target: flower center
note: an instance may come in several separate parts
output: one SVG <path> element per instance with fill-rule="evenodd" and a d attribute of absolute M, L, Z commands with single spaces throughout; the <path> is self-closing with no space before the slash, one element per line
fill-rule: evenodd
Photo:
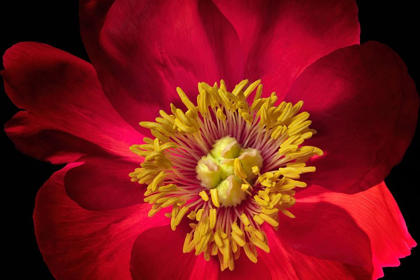
<path fill-rule="evenodd" d="M 263 230 L 264 223 L 277 228 L 279 212 L 293 219 L 295 217 L 288 209 L 296 203 L 295 188 L 303 188 L 307 185 L 299 179 L 302 174 L 316 171 L 314 166 L 305 166 L 310 157 L 322 155 L 322 151 L 317 147 L 301 145 L 317 132 L 309 127 L 311 123 L 308 112 L 299 112 L 303 104 L 302 100 L 294 105 L 284 101 L 276 106 L 277 97 L 275 93 L 262 99 L 262 86 L 259 80 L 247 86 L 248 80 L 241 81 L 230 93 L 223 80 L 213 86 L 200 82 L 196 106 L 181 89 L 176 89 L 187 110 L 183 111 L 171 103 L 171 115 L 161 110 L 156 122 L 141 122 L 140 125 L 149 129 L 155 138 L 143 138 L 144 144 L 131 146 L 132 151 L 145 159 L 130 175 L 132 181 L 147 185 L 145 193 L 145 201 L 153 205 L 148 216 L 152 217 L 161 210 L 165 211 L 165 216 L 171 219 L 171 227 L 174 231 L 186 216 L 192 221 L 189 225 L 192 230 L 185 237 L 183 252 L 188 253 L 194 251 L 197 256 L 202 254 L 208 262 L 213 256 L 219 259 L 221 271 L 228 269 L 233 270 L 235 261 L 240 257 L 241 251 L 253 262 L 257 262 L 257 247 L 269 254 L 269 240 Z M 253 101 L 250 105 L 247 99 L 255 91 Z"/>
<path fill-rule="evenodd" d="M 212 193 L 217 194 L 217 198 L 220 204 L 226 207 L 239 205 L 242 200 L 246 199 L 246 190 L 255 182 L 256 176 L 252 171 L 252 168 L 261 168 L 263 160 L 258 150 L 250 148 L 246 149 L 242 149 L 239 143 L 233 137 L 227 136 L 216 141 L 211 151 L 207 155 L 202 157 L 196 166 L 197 178 L 201 181 L 201 185 L 209 190 L 216 189 L 216 191 L 209 191 Z M 214 200 L 216 196 L 212 196 L 212 202 L 218 204 Z"/>

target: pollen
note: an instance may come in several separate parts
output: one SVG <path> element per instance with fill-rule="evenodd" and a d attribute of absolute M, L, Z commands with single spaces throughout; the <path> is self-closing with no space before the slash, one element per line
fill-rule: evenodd
<path fill-rule="evenodd" d="M 145 137 L 142 144 L 133 146 L 129 149 L 142 158 L 140 166 L 130 173 L 131 181 L 147 186 L 144 200 L 151 205 L 148 217 L 152 217 L 161 211 L 170 219 L 171 230 L 176 230 L 181 223 L 188 224 L 190 229 L 184 240 L 183 252 L 202 256 L 209 262 L 213 257 L 219 261 L 221 270 L 234 270 L 235 262 L 242 255 L 257 264 L 259 249 L 261 254 L 270 253 L 269 240 L 262 227 L 265 224 L 276 229 L 279 225 L 279 214 L 294 218 L 292 206 L 296 203 L 295 194 L 301 188 L 308 186 L 302 179 L 305 173 L 316 171 L 315 167 L 305 165 L 311 157 L 322 155 L 322 150 L 316 147 L 303 145 L 305 141 L 316 134 L 316 130 L 310 128 L 309 112 L 301 112 L 303 101 L 293 104 L 285 101 L 279 102 L 275 92 L 263 98 L 261 80 L 249 84 L 247 80 L 242 81 L 229 92 L 224 80 L 212 86 L 206 83 L 198 83 L 197 103 L 192 102 L 186 93 L 180 88 L 175 89 L 186 108 L 179 108 L 170 103 L 170 112 L 160 111 L 154 122 L 140 122 L 141 126 L 149 129 L 153 138 Z"/>

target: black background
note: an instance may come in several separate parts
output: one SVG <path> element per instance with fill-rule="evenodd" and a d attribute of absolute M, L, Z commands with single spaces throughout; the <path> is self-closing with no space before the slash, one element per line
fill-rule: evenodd
<path fill-rule="evenodd" d="M 2 235 L 2 249 L 0 254 L 7 259 L 3 267 L 3 275 L 11 274 L 13 279 L 53 279 L 38 249 L 33 230 L 32 214 L 34 206 L 35 196 L 39 188 L 58 167 L 33 159 L 18 152 L 2 130 L 1 135 L 2 164 L 6 166 L 1 169 Z M 15 43 L 23 41 L 33 41 L 46 43 L 75 55 L 88 61 L 79 33 L 77 1 L 44 1 L 8 1 L 0 7 L 3 15 L 0 20 L 2 29 L 0 51 L 2 53 Z M 389 46 L 401 56 L 418 88 L 420 87 L 419 53 L 420 47 L 418 43 L 419 14 L 415 1 L 388 3 L 381 1 L 357 1 L 359 6 L 359 18 L 361 25 L 361 43 L 371 40 L 379 41 Z M 420 167 L 419 163 L 420 133 L 419 128 L 402 162 L 392 170 L 386 181 L 400 207 L 412 236 L 418 243 L 420 239 L 418 189 L 420 185 L 418 178 Z M 419 267 L 420 263 L 419 248 L 414 248 L 411 256 L 401 260 L 400 268 L 385 268 L 385 279 L 420 279 Z M 3 124 L 17 112 L 17 108 L 11 103 L 1 85 L 1 120 Z"/>

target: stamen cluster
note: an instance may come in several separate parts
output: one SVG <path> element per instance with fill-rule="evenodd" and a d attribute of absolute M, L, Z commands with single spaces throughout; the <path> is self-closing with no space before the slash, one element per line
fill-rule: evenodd
<path fill-rule="evenodd" d="M 299 112 L 303 104 L 302 100 L 294 105 L 283 101 L 276 107 L 277 97 L 275 93 L 266 98 L 262 98 L 262 86 L 259 80 L 247 86 L 248 80 L 241 81 L 230 93 L 222 79 L 219 87 L 216 82 L 213 87 L 205 83 L 198 83 L 197 107 L 181 89 L 176 90 L 187 109 L 185 112 L 171 103 L 171 115 L 160 110 L 160 117 L 156 118 L 156 122 L 141 122 L 140 125 L 150 130 L 155 139 L 144 137 L 144 144 L 131 146 L 131 150 L 145 159 L 130 175 L 132 181 L 147 185 L 145 201 L 153 205 L 148 215 L 151 217 L 161 210 L 167 208 L 165 215 L 171 219 L 171 227 L 174 231 L 186 215 L 191 221 L 190 225 L 191 230 L 186 236 L 183 249 L 184 253 L 195 251 L 196 256 L 202 254 L 207 261 L 213 256 L 219 257 L 221 270 L 234 269 L 234 261 L 238 259 L 242 250 L 251 261 L 257 262 L 257 247 L 268 253 L 269 249 L 267 237 L 262 229 L 262 225 L 266 223 L 277 229 L 279 211 L 292 219 L 294 215 L 288 209 L 295 204 L 295 188 L 307 187 L 304 182 L 299 181 L 301 174 L 316 171 L 314 166 L 305 166 L 310 157 L 322 155 L 322 151 L 316 147 L 302 145 L 306 139 L 311 138 L 316 131 L 308 127 L 311 123 L 308 112 Z M 263 162 L 257 164 L 256 157 L 241 157 L 240 153 L 230 160 L 234 173 L 229 173 L 230 179 L 240 182 L 240 203 L 222 203 L 224 191 L 231 191 L 233 185 L 229 185 L 223 191 L 218 185 L 221 179 L 212 176 L 212 164 L 208 163 L 201 175 L 196 169 L 216 147 L 215 143 L 227 137 L 235 139 L 242 151 L 257 151 Z M 253 102 L 249 104 L 247 100 L 255 91 Z M 201 176 L 208 171 L 210 175 Z"/>

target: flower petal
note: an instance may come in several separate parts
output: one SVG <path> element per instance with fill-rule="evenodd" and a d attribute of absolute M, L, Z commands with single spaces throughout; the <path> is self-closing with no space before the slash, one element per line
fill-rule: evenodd
<path fill-rule="evenodd" d="M 338 262 L 312 257 L 301 253 L 297 250 L 293 248 L 285 242 L 281 242 L 271 227 L 266 229 L 266 232 L 271 251 L 267 254 L 262 252 L 259 258 L 264 260 L 271 272 L 273 279 L 296 280 L 294 279 L 307 280 L 321 279 L 342 280 L 351 280 L 372 279 L 372 273 L 362 268 L 353 266 Z"/>
<path fill-rule="evenodd" d="M 347 194 L 331 192 L 324 188 L 317 186 L 312 186 L 306 190 L 299 193 L 297 196 L 301 198 L 298 202 L 310 203 L 325 202 L 330 203 L 345 210 L 368 236 L 370 240 L 372 253 L 372 257 L 375 268 L 375 278 L 382 277 L 383 275 L 382 267 L 389 266 L 399 266 L 399 259 L 410 255 L 411 248 L 415 247 L 416 243 L 409 234 L 403 217 L 392 195 L 383 182 L 365 191 L 353 194 Z"/>
<path fill-rule="evenodd" d="M 139 235 L 133 246 L 131 261 L 131 272 L 134 280 L 141 279 L 191 279 L 190 274 L 196 274 L 200 272 L 206 275 L 205 279 L 217 279 L 218 264 L 215 259 L 207 263 L 202 256 L 198 257 L 193 253 L 186 254 L 182 253 L 184 240 L 186 232 L 182 228 L 178 228 L 174 232 L 167 226 L 151 228 Z"/>
<path fill-rule="evenodd" d="M 359 267 L 368 271 L 373 271 L 372 257 L 370 241 L 368 236 L 345 210 L 331 203 L 320 201 L 309 201 L 303 200 L 297 195 L 297 202 L 291 209 L 296 218 L 292 219 L 283 215 L 279 215 L 279 224 L 281 225 L 276 233 L 282 242 L 288 244 L 293 248 L 306 255 Z"/>
<path fill-rule="evenodd" d="M 254 80 L 261 78 L 267 90 L 266 94 L 276 91 L 282 97 L 286 94 L 293 82 L 306 67 L 321 57 L 339 48 L 359 43 L 360 30 L 358 21 L 356 1 L 351 0 L 341 1 L 330 0 L 314 1 L 309 0 L 299 1 L 290 0 L 272 1 L 230 1 L 216 0 L 216 5 L 233 25 L 239 36 L 240 43 L 245 53 L 246 65 L 244 77 Z"/>
<path fill-rule="evenodd" d="M 90 157 L 80 159 L 86 163 L 71 169 L 67 172 L 64 181 L 67 195 L 82 207 L 88 210 L 108 210 L 131 206 L 137 204 L 143 203 L 145 187 L 136 183 L 131 182 L 129 175 L 139 164 L 130 161 L 126 161 L 121 158 L 105 157 Z"/>
<path fill-rule="evenodd" d="M 115 107 L 127 121 L 136 128 L 139 120 L 153 120 L 160 109 L 169 109 L 169 103 L 178 100 L 175 89 L 178 85 L 194 100 L 196 99 L 198 82 L 205 81 L 211 84 L 223 78 L 232 86 L 239 81 L 243 72 L 242 54 L 237 36 L 233 28 L 211 1 L 179 1 L 167 0 L 142 2 L 133 0 L 109 1 L 83 1 L 80 5 L 80 19 L 82 36 L 89 55 L 97 71 L 105 92 Z"/>
<path fill-rule="evenodd" d="M 336 191 L 355 192 L 366 189 L 382 181 L 388 174 L 393 166 L 399 163 L 413 136 L 417 119 L 419 98 L 414 85 L 401 59 L 388 47 L 375 42 L 369 42 L 361 46 L 354 46 L 341 49 L 319 60 L 306 69 L 296 81 L 286 97 L 287 101 L 296 102 L 302 99 L 305 103 L 303 109 L 311 114 L 312 127 L 320 132 L 307 142 L 324 150 L 324 155 L 312 161 L 317 169 L 315 173 L 304 175 L 314 183 Z"/>
<path fill-rule="evenodd" d="M 141 279 L 254 279 L 258 278 L 270 280 L 271 278 L 270 272 L 264 262 L 259 260 L 257 264 L 251 263 L 244 254 L 235 262 L 235 270 L 231 272 L 227 270 L 220 272 L 219 262 L 217 257 L 211 257 L 210 261 L 205 261 L 202 255 L 197 257 L 194 253 L 182 253 L 183 244 L 187 229 L 181 227 L 174 231 L 165 226 L 151 229 L 144 232 L 137 238 L 133 248 L 131 266 L 132 275 L 134 280 Z"/>
<path fill-rule="evenodd" d="M 60 279 L 131 279 L 129 270 L 130 254 L 133 244 L 137 236 L 146 229 L 164 224 L 167 218 L 156 216 L 152 219 L 147 218 L 148 206 L 135 206 L 109 211 L 88 211 L 81 208 L 66 195 L 63 184 L 63 180 L 66 173 L 78 164 L 69 164 L 63 169 L 53 174 L 40 190 L 37 196 L 34 217 L 35 231 L 40 249 L 47 264 L 55 278 Z"/>
<path fill-rule="evenodd" d="M 61 164 L 76 161 L 82 157 L 88 155 L 100 155 L 105 156 L 109 153 L 97 145 L 61 130 L 45 121 L 39 116 L 31 114 L 25 111 L 20 111 L 10 120 L 5 124 L 5 131 L 7 135 L 14 143 L 18 150 L 27 155 L 44 161 L 48 161 L 54 164 Z"/>
<path fill-rule="evenodd" d="M 6 91 L 10 98 L 18 107 L 27 111 L 18 113 L 6 126 L 6 132 L 20 150 L 38 158 L 42 160 L 48 160 L 54 163 L 63 163 L 75 160 L 82 155 L 91 153 L 102 154 L 106 151 L 112 154 L 130 158 L 135 156 L 128 149 L 131 144 L 140 141 L 141 135 L 129 126 L 116 112 L 105 96 L 96 77 L 96 72 L 90 64 L 69 54 L 44 44 L 34 43 L 20 43 L 7 50 L 3 58 L 5 69 L 2 74 Z"/>

